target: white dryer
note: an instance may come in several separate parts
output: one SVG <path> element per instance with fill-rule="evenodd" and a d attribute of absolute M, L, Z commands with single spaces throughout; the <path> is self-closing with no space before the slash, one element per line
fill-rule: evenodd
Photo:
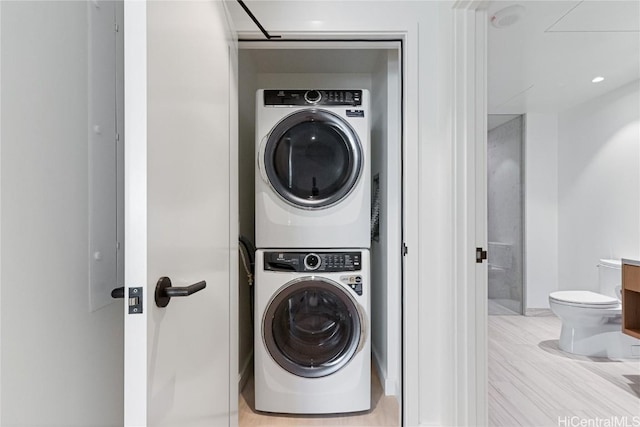
<path fill-rule="evenodd" d="M 256 140 L 257 166 L 255 184 L 256 248 L 306 247 L 317 248 L 370 248 L 370 217 L 371 213 L 370 166 L 369 94 L 367 90 L 261 90 L 257 91 L 256 108 Z"/>
<path fill-rule="evenodd" d="M 362 411 L 370 409 L 371 358 L 370 353 L 370 305 L 369 250 L 349 250 L 315 251 L 291 249 L 270 251 L 258 250 L 256 254 L 254 367 L 255 371 L 255 410 L 281 413 L 320 414 Z"/>

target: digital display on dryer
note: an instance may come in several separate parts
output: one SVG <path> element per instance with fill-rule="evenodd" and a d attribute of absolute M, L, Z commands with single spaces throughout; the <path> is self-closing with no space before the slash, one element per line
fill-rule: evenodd
<path fill-rule="evenodd" d="M 308 271 L 321 272 L 340 272 L 361 271 L 361 252 L 288 252 L 274 251 L 274 252 L 264 252 L 264 269 L 270 271 L 283 271 L 304 272 Z"/>
<path fill-rule="evenodd" d="M 358 106 L 362 105 L 362 90 L 327 90 L 306 89 L 302 90 L 264 90 L 264 106 L 303 106 L 307 105 L 342 106 Z"/>

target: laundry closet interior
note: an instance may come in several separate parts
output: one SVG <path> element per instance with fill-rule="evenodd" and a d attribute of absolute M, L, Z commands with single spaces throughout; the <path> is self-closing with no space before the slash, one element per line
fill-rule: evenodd
<path fill-rule="evenodd" d="M 394 398 L 401 409 L 402 385 L 402 170 L 402 44 L 399 40 L 363 40 L 345 41 L 320 40 L 242 41 L 238 45 L 238 106 L 239 202 L 240 234 L 255 244 L 256 196 L 256 169 L 257 164 L 256 139 L 266 135 L 256 135 L 256 94 L 259 89 L 292 90 L 342 91 L 365 90 L 369 95 L 368 117 L 370 129 L 369 150 L 364 153 L 370 157 L 370 173 L 362 184 L 370 186 L 372 206 L 378 202 L 379 224 L 371 230 L 370 257 L 370 311 L 363 323 L 370 333 L 372 378 L 379 377 L 383 396 Z M 241 261 L 239 267 L 239 388 L 241 393 L 253 377 L 254 351 L 254 322 L 252 310 L 252 291 Z M 375 412 L 378 400 L 371 401 L 371 412 Z M 401 418 L 399 408 L 395 420 L 399 424 Z M 254 279 L 259 274 L 257 259 Z"/>

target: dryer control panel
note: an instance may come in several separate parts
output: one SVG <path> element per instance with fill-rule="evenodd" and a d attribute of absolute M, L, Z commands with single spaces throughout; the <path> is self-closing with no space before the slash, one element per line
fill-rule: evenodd
<path fill-rule="evenodd" d="M 323 90 L 310 89 L 306 90 L 264 90 L 264 106 L 358 106 L 362 105 L 362 90 Z"/>
<path fill-rule="evenodd" d="M 297 272 L 338 272 L 361 271 L 361 252 L 290 252 L 274 251 L 274 252 L 264 252 L 264 269 L 270 271 Z"/>

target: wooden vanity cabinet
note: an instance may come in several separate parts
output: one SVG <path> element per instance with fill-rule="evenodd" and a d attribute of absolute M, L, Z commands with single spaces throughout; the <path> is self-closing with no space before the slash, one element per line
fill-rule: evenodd
<path fill-rule="evenodd" d="M 636 265 L 628 264 L 623 262 L 622 267 L 622 332 L 633 337 L 640 339 L 640 265 Z"/>

